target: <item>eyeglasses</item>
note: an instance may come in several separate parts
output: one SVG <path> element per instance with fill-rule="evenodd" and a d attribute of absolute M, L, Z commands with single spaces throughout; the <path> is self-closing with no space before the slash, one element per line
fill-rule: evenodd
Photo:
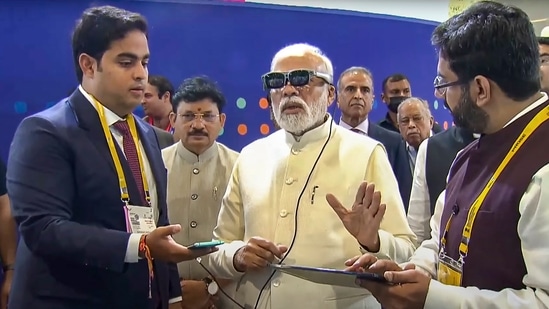
<path fill-rule="evenodd" d="M 263 86 L 265 90 L 278 89 L 282 88 L 289 83 L 295 87 L 302 87 L 308 85 L 313 77 L 317 77 L 320 78 L 329 84 L 332 84 L 332 76 L 328 74 L 323 73 L 310 70 L 300 69 L 287 72 L 270 72 L 265 74 L 261 77 L 263 82 Z"/>
<path fill-rule="evenodd" d="M 452 82 L 446 82 L 443 77 L 439 76 L 436 76 L 433 83 L 436 93 L 440 96 L 444 96 L 448 87 L 450 87 L 456 85 L 464 84 L 464 82 L 460 80 L 459 80 Z"/>
<path fill-rule="evenodd" d="M 178 114 L 182 119 L 184 123 L 192 122 L 193 121 L 197 119 L 201 121 L 206 121 L 204 122 L 212 123 L 216 121 L 219 116 L 219 114 L 215 114 L 207 113 L 206 114 L 202 113 L 187 113 L 183 114 Z"/>

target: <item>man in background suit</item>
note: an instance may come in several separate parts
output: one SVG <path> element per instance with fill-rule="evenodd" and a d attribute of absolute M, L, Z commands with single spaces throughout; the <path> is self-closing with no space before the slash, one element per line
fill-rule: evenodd
<path fill-rule="evenodd" d="M 379 122 L 379 125 L 385 129 L 390 130 L 395 132 L 399 132 L 397 116 L 399 105 L 407 99 L 412 97 L 412 89 L 408 77 L 400 73 L 396 73 L 385 78 L 382 83 L 382 89 L 381 100 L 387 107 L 388 111 L 385 118 Z M 443 131 L 442 127 L 435 122 L 434 121 L 432 129 L 432 134 L 436 134 Z"/>
<path fill-rule="evenodd" d="M 141 15 L 109 6 L 86 9 L 73 34 L 73 54 L 79 86 L 73 94 L 49 109 L 24 119 L 17 129 L 10 151 L 7 182 L 13 207 L 13 215 L 18 224 L 21 235 L 17 253 L 13 284 L 8 307 L 12 309 L 40 308 L 45 309 L 101 309 L 105 308 L 138 309 L 178 308 L 181 295 L 175 262 L 194 258 L 211 251 L 192 251 L 174 242 L 171 235 L 179 231 L 181 226 L 168 226 L 166 206 L 166 174 L 156 136 L 146 123 L 131 113 L 142 101 L 148 73 L 147 68 L 149 53 L 147 38 L 147 23 Z M 142 217 L 150 217 L 149 222 L 143 222 Z"/>
<path fill-rule="evenodd" d="M 174 94 L 174 88 L 171 82 L 166 77 L 159 75 L 149 75 L 145 91 L 144 99 L 142 105 L 144 112 L 146 116 L 142 119 L 153 126 L 168 132 L 172 133 L 173 129 L 170 118 L 172 114 L 172 106 L 171 102 Z"/>
<path fill-rule="evenodd" d="M 368 120 L 368 115 L 372 108 L 374 98 L 373 85 L 373 75 L 369 70 L 363 67 L 351 67 L 343 71 L 338 81 L 338 90 L 337 103 L 342 115 L 339 125 L 354 132 L 368 136 L 380 142 L 384 145 L 386 151 L 392 168 L 398 183 L 400 193 L 405 209 L 407 209 L 410 195 L 410 188 L 412 180 L 412 174 L 409 167 L 406 150 L 403 143 L 400 134 L 387 130 L 376 124 Z"/>

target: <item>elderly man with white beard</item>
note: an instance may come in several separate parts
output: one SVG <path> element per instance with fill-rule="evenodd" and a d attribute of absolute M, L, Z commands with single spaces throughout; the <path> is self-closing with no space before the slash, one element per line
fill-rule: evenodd
<path fill-rule="evenodd" d="M 378 258 L 405 262 L 414 250 L 415 238 L 407 223 L 396 180 L 382 145 L 372 139 L 339 127 L 328 113 L 328 106 L 334 102 L 333 64 L 318 48 L 305 44 L 294 44 L 280 50 L 273 58 L 270 72 L 262 77 L 265 88 L 270 91 L 275 119 L 282 129 L 245 147 L 235 165 L 222 204 L 213 237 L 224 241 L 218 252 L 203 258 L 203 263 L 215 277 L 231 279 L 236 283 L 232 288 L 238 307 L 281 309 L 295 308 L 360 309 L 381 307 L 365 289 L 317 284 L 271 270 L 269 263 L 279 263 L 327 268 L 341 268 L 348 257 L 364 252 L 374 253 Z"/>

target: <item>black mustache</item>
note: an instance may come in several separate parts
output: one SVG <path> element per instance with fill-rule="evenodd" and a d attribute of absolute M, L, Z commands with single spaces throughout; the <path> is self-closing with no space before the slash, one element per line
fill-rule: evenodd
<path fill-rule="evenodd" d="M 189 133 L 189 135 L 194 136 L 208 136 L 208 134 L 206 132 L 202 131 L 193 131 Z"/>

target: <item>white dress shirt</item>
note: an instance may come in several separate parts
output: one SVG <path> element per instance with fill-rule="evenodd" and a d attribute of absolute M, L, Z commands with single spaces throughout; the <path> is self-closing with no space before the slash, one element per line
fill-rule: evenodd
<path fill-rule="evenodd" d="M 158 199 L 156 185 L 150 164 L 140 139 L 139 140 L 138 151 L 140 151 L 143 161 L 144 169 L 149 189 L 151 207 L 156 221 L 157 221 L 159 212 L 158 209 Z M 105 107 L 104 109 L 106 121 L 113 136 L 120 149 L 123 150 L 123 136 L 113 125 L 120 121 L 127 121 L 120 117 L 112 111 Z M 125 257 L 125 263 L 135 263 L 139 261 L 139 242 L 142 234 L 136 233 L 132 233 L 129 238 L 128 244 Z M 80 85 L 79 90 L 95 109 L 96 107 L 92 98 Z M 173 303 L 181 301 L 183 297 L 178 297 L 169 300 L 169 303 Z"/>
<path fill-rule="evenodd" d="M 407 217 L 410 227 L 417 237 L 418 244 L 429 238 L 431 233 L 431 228 L 429 224 L 431 213 L 429 190 L 426 178 L 427 151 L 429 139 L 425 139 L 420 145 L 418 149 L 415 161 L 415 166 L 413 170 L 413 180 L 409 204 Z M 480 134 L 473 134 L 474 138 L 479 138 Z"/>
<path fill-rule="evenodd" d="M 430 233 L 429 220 L 431 217 L 430 200 L 428 187 L 425 173 L 428 139 L 421 143 L 417 153 L 415 166 L 413 174 L 413 179 L 407 217 L 410 227 L 417 237 L 418 244 L 421 244 L 424 240 L 429 238 Z"/>
<path fill-rule="evenodd" d="M 368 118 L 366 118 L 366 119 L 355 127 L 352 127 L 346 123 L 341 119 L 340 118 L 339 125 L 340 127 L 350 130 L 355 129 L 360 131 L 361 132 L 356 132 L 364 135 L 368 135 L 369 123 Z"/>
<path fill-rule="evenodd" d="M 533 176 L 529 186 L 520 201 L 519 206 L 520 217 L 517 228 L 521 243 L 523 256 L 527 271 L 523 281 L 527 288 L 518 290 L 508 288 L 501 291 L 482 290 L 475 287 L 462 287 L 445 285 L 435 280 L 431 280 L 424 308 L 429 309 L 452 308 L 489 309 L 520 309 L 549 308 L 549 278 L 546 273 L 549 268 L 549 218 L 549 208 L 547 204 L 549 200 L 549 165 L 545 165 Z M 425 240 L 415 252 L 409 261 L 436 278 L 438 259 L 441 217 L 444 208 L 445 192 L 444 190 L 437 200 L 434 214 L 430 221 L 431 233 L 431 239 Z M 548 99 L 545 93 L 542 98 L 524 110 L 511 120 L 507 125 L 541 104 Z M 503 252 L 493 254 L 504 254 Z"/>

